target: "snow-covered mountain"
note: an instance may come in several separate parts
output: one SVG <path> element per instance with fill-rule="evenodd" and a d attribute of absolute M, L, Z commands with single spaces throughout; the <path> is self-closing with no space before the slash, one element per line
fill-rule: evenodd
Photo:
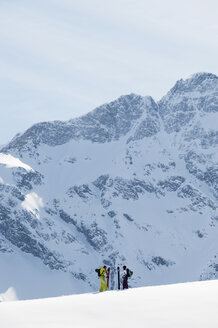
<path fill-rule="evenodd" d="M 39 297 L 97 290 L 99 283 L 94 269 L 104 263 L 112 267 L 111 278 L 111 289 L 116 288 L 116 273 L 115 269 L 118 265 L 127 264 L 134 272 L 131 282 L 132 287 L 218 278 L 218 137 L 218 77 L 208 73 L 198 73 L 185 80 L 180 80 L 157 104 L 152 98 L 131 94 L 99 107 L 85 116 L 66 122 L 56 121 L 36 124 L 24 133 L 16 136 L 0 153 L 0 263 L 4 278 L 0 283 L 0 291 L 13 285 L 19 298 Z M 23 285 L 28 280 L 29 284 L 24 293 Z"/>

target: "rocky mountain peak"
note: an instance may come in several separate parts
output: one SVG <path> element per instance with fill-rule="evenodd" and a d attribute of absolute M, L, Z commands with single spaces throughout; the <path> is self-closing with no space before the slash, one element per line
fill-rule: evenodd
<path fill-rule="evenodd" d="M 197 73 L 186 79 L 177 81 L 174 87 L 161 100 L 157 105 L 151 97 L 143 97 L 134 93 L 124 95 L 113 101 L 102 105 L 85 115 L 76 119 L 73 119 L 66 122 L 59 121 L 39 123 L 33 126 L 24 133 L 14 138 L 2 151 L 6 152 L 11 151 L 19 152 L 24 150 L 28 152 L 35 152 L 40 144 L 45 144 L 51 146 L 61 145 L 73 140 L 88 140 L 92 142 L 104 143 L 119 139 L 128 134 L 133 134 L 128 136 L 131 139 L 141 139 L 156 134 L 160 129 L 160 119 L 163 120 L 165 130 L 169 133 L 178 131 L 193 119 L 197 111 L 210 112 L 214 112 L 218 111 L 218 77 L 210 73 Z M 137 131 L 131 131 L 135 126 L 141 124 Z"/>
<path fill-rule="evenodd" d="M 215 74 L 202 72 L 204 73 L 196 73 L 192 75 L 188 78 L 184 80 L 182 79 L 178 80 L 174 86 L 167 94 L 167 95 L 162 98 L 162 100 L 166 99 L 175 98 L 173 97 L 180 95 L 178 96 L 184 95 L 187 93 L 191 94 L 192 92 L 196 92 L 205 93 L 214 91 L 218 92 L 218 78 Z"/>
<path fill-rule="evenodd" d="M 44 122 L 36 124 L 29 129 L 23 134 L 19 135 L 10 142 L 7 146 L 2 149 L 3 152 L 16 151 L 30 151 L 37 149 L 40 144 L 45 144 L 51 146 L 62 145 L 72 140 L 87 140 L 101 143 L 116 140 L 130 132 L 131 129 L 137 120 L 139 120 L 146 112 L 157 115 L 158 112 L 156 103 L 154 101 L 151 97 L 143 97 L 132 93 L 128 95 L 122 96 L 116 100 L 101 106 L 81 117 L 64 122 L 60 121 L 48 122 Z"/>
<path fill-rule="evenodd" d="M 203 83 L 207 80 L 207 81 L 211 81 L 213 82 L 218 80 L 218 78 L 215 74 L 204 72 L 198 72 L 193 74 L 187 79 L 186 80 L 186 81 L 190 81 L 192 83 L 197 85 L 197 84 L 199 85 Z"/>
<path fill-rule="evenodd" d="M 209 73 L 196 73 L 189 78 L 185 80 L 181 79 L 182 80 L 177 81 L 173 88 L 162 98 L 158 104 L 161 118 L 163 119 L 165 128 L 168 133 L 180 131 L 182 127 L 188 124 L 194 117 L 198 111 L 206 113 L 217 112 L 218 110 L 218 78 L 216 75 Z"/>

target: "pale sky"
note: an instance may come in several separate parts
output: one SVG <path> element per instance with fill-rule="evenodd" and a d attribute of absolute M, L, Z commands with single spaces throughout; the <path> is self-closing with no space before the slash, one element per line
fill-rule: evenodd
<path fill-rule="evenodd" d="M 196 72 L 210 72 L 218 75 L 218 0 L 210 0 L 108 0 L 0 0 L 0 145 L 6 143 L 17 133 L 25 130 L 35 123 L 43 121 L 66 120 L 82 115 L 102 104 L 113 100 L 124 94 L 135 93 L 143 96 L 150 95 L 157 101 L 173 86 L 178 79 L 185 78 Z"/>

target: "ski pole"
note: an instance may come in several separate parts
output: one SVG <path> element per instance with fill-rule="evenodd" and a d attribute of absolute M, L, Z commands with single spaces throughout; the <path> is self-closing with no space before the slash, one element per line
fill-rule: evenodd
<path fill-rule="evenodd" d="M 117 269 L 118 275 L 118 290 L 120 290 L 120 268 L 118 265 Z"/>

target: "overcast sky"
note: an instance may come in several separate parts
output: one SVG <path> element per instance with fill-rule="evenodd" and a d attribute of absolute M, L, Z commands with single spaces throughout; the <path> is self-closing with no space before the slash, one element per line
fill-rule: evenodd
<path fill-rule="evenodd" d="M 150 95 L 157 101 L 181 78 L 186 78 L 197 72 L 210 72 L 218 75 L 218 0 L 212 0 L 100 0 L 0 0 L 0 145 L 9 141 L 16 133 L 21 132 L 37 122 L 51 120 L 67 120 L 84 114 L 102 104 L 113 100 L 123 94 L 135 93 L 143 95 Z"/>

